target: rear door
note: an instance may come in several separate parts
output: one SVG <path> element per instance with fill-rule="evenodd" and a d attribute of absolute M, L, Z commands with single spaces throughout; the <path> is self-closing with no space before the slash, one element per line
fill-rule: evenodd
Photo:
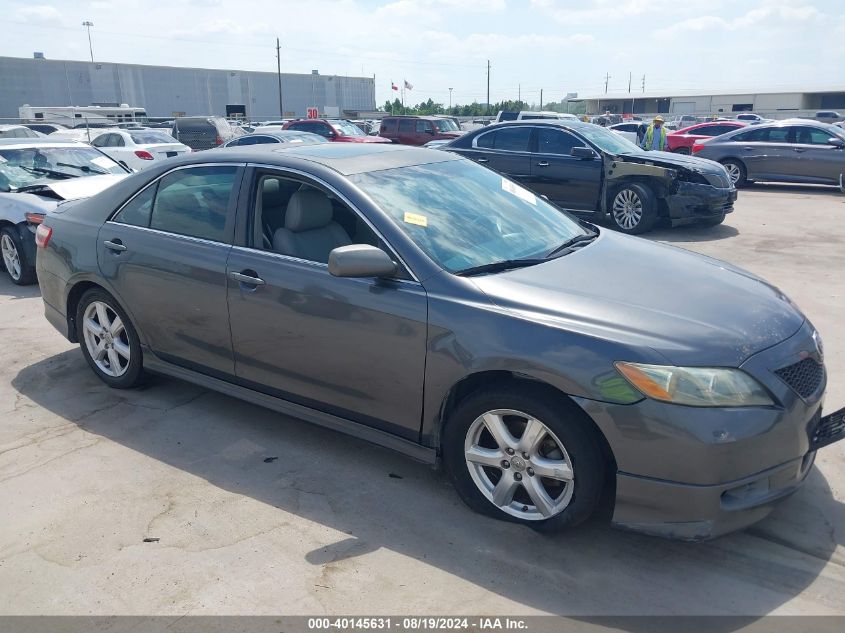
<path fill-rule="evenodd" d="M 100 229 L 97 246 L 100 270 L 130 312 L 142 335 L 142 341 L 157 355 L 167 361 L 213 375 L 231 375 L 234 370 L 226 300 L 226 261 L 231 249 L 237 193 L 243 172 L 243 166 L 228 164 L 177 168 L 149 185 L 128 202 Z"/>
<path fill-rule="evenodd" d="M 399 143 L 402 144 L 413 145 L 415 136 L 415 120 L 409 118 L 407 119 L 398 119 L 398 125 L 397 138 Z"/>
<path fill-rule="evenodd" d="M 255 227 L 243 244 L 233 249 L 228 262 L 228 301 L 237 377 L 246 386 L 417 441 L 421 416 L 427 330 L 427 298 L 424 288 L 403 268 L 394 279 L 341 278 L 330 275 L 326 264 L 333 240 L 314 241 L 315 249 L 286 254 L 283 240 L 264 240 L 265 227 L 284 227 L 289 198 L 303 186 L 330 198 L 335 234 L 342 232 L 351 244 L 373 244 L 394 255 L 364 216 L 324 185 L 280 169 L 255 169 L 251 196 L 244 196 L 248 219 L 244 224 Z"/>
<path fill-rule="evenodd" d="M 553 203 L 564 208 L 592 213 L 597 209 L 602 173 L 602 160 L 597 156 L 593 159 L 584 159 L 571 156 L 571 148 L 589 146 L 582 140 L 569 132 L 551 127 L 538 127 L 534 129 L 535 141 L 535 151 L 531 156 L 530 169 L 531 173 L 530 186 L 535 192 L 545 196 Z"/>
<path fill-rule="evenodd" d="M 515 125 L 500 128 L 483 133 L 476 137 L 471 148 L 461 150 L 460 153 L 468 158 L 530 186 L 531 174 L 531 143 L 532 125 Z"/>
<path fill-rule="evenodd" d="M 836 135 L 823 129 L 809 126 L 794 126 L 791 130 L 791 140 L 795 157 L 794 166 L 796 176 L 807 181 L 828 184 L 839 184 L 840 175 L 845 173 L 845 149 L 828 144 L 828 139 Z"/>

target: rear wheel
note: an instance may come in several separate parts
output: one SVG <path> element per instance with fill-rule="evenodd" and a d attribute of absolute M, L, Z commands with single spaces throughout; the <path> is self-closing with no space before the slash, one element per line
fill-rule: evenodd
<path fill-rule="evenodd" d="M 84 357 L 92 369 L 103 382 L 114 388 L 133 388 L 143 383 L 143 364 L 139 338 L 128 317 L 112 296 L 102 290 L 92 289 L 84 294 L 79 303 L 76 316 L 77 335 Z"/>
<path fill-rule="evenodd" d="M 13 283 L 20 285 L 27 285 L 35 283 L 37 279 L 33 263 L 29 262 L 18 231 L 13 227 L 6 226 L 0 232 L 0 253 L 2 257 L 3 264 Z"/>
<path fill-rule="evenodd" d="M 614 225 L 619 231 L 630 234 L 638 234 L 643 233 L 651 229 L 657 219 L 657 205 L 655 195 L 648 186 L 638 183 L 626 183 L 617 187 L 611 192 L 610 203 L 610 214 Z"/>
<path fill-rule="evenodd" d="M 747 183 L 747 171 L 745 165 L 740 161 L 733 159 L 728 159 L 721 162 L 727 171 L 733 185 L 738 188 L 745 186 Z"/>
<path fill-rule="evenodd" d="M 470 396 L 457 407 L 448 421 L 444 433 L 443 453 L 445 465 L 460 496 L 474 510 L 500 519 L 523 523 L 540 530 L 554 531 L 573 526 L 585 520 L 593 513 L 602 491 L 604 473 L 602 456 L 597 439 L 579 409 L 570 403 L 551 397 L 542 389 L 529 385 L 480 392 Z"/>

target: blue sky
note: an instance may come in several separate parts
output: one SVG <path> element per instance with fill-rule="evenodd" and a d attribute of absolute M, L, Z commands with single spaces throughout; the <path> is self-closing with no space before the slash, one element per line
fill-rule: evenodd
<path fill-rule="evenodd" d="M 629 72 L 636 90 L 645 74 L 647 90 L 768 90 L 845 84 L 845 2 L 838 0 L 329 0 L 272 1 L 152 0 L 130 5 L 110 0 L 48 0 L 41 4 L 5 0 L 0 55 L 26 57 L 39 50 L 52 59 L 88 59 L 88 42 L 81 21 L 90 19 L 96 61 L 275 71 L 275 37 L 282 38 L 282 71 L 376 76 L 376 102 L 391 98 L 390 83 L 407 79 L 415 88 L 405 96 L 412 103 L 430 98 L 447 104 L 451 86 L 453 103 L 484 101 L 486 94 L 486 59 L 491 59 L 491 100 L 518 97 L 538 103 L 542 87 L 545 101 L 559 100 L 569 91 L 582 95 L 604 93 L 604 75 L 610 73 L 609 92 L 627 93 Z"/>

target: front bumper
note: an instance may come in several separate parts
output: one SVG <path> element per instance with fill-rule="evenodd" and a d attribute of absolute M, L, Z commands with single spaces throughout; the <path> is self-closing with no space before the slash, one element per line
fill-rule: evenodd
<path fill-rule="evenodd" d="M 814 390 L 801 396 L 774 372 L 815 354 L 820 362 L 811 324 L 807 322 L 790 338 L 748 358 L 740 367 L 760 381 L 769 391 L 777 405 L 768 407 L 704 408 L 678 406 L 645 399 L 630 405 L 618 405 L 580 399 L 575 400 L 601 429 L 615 457 L 617 468 L 614 525 L 656 535 L 692 540 L 711 538 L 749 525 L 765 517 L 778 501 L 799 489 L 814 461 L 816 449 L 845 438 L 845 410 L 822 417 L 822 403 L 826 381 L 823 372 Z"/>
<path fill-rule="evenodd" d="M 666 196 L 665 201 L 667 206 L 669 218 L 673 226 L 687 224 L 710 219 L 715 219 L 732 212 L 734 203 L 737 198 L 737 190 L 733 188 L 721 188 L 706 184 L 679 182 L 677 191 Z"/>

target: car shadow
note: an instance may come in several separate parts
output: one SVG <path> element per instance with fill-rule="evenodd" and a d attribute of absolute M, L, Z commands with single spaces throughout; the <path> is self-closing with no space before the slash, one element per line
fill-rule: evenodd
<path fill-rule="evenodd" d="M 5 296 L 14 299 L 21 299 L 32 298 L 40 296 L 40 287 L 36 284 L 22 286 L 14 284 L 3 267 L 2 260 L 0 260 L 0 296 Z"/>
<path fill-rule="evenodd" d="M 765 193 L 774 193 L 781 194 L 785 193 L 814 195 L 821 196 L 843 196 L 836 186 L 803 184 L 765 182 L 757 181 L 752 183 L 749 183 L 740 189 L 740 199 L 744 192 Z"/>
<path fill-rule="evenodd" d="M 615 530 L 598 519 L 563 534 L 545 535 L 519 525 L 485 518 L 464 507 L 442 473 L 385 449 L 174 379 L 153 376 L 143 389 L 123 391 L 109 389 L 92 374 L 78 350 L 69 350 L 22 368 L 11 381 L 15 390 L 81 430 L 190 474 L 218 488 L 268 504 L 282 519 L 289 513 L 343 534 L 337 541 L 309 551 L 304 559 L 317 570 L 344 565 L 384 548 L 457 577 L 521 605 L 550 613 L 574 616 L 607 615 L 717 614 L 762 616 L 778 609 L 812 585 L 815 593 L 837 595 L 841 588 L 821 573 L 842 542 L 843 532 L 832 527 L 845 525 L 845 508 L 834 499 L 824 475 L 814 469 L 804 489 L 781 505 L 772 516 L 751 529 L 704 543 L 674 542 Z M 735 630 L 732 619 L 713 622 L 714 630 Z M 202 510 L 203 500 L 191 498 L 184 502 Z M 477 612 L 469 598 L 463 613 Z M 266 551 L 267 566 L 273 565 L 273 551 Z M 256 577 L 263 577 L 261 568 L 252 570 Z"/>
<path fill-rule="evenodd" d="M 662 225 L 640 236 L 653 241 L 681 243 L 707 242 L 727 239 L 739 235 L 738 229 L 725 223 L 709 227 L 698 225 L 689 225 L 672 228 L 667 225 Z"/>

